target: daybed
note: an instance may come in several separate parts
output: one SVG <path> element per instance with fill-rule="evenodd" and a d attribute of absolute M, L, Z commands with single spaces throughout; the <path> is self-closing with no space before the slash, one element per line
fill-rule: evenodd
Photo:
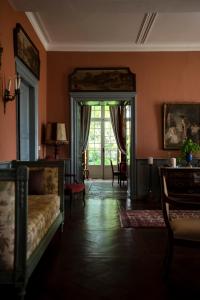
<path fill-rule="evenodd" d="M 13 161 L 11 169 L 0 169 L 0 285 L 14 285 L 18 292 L 20 299 L 24 299 L 26 285 L 30 276 L 58 228 L 63 225 L 64 219 L 64 194 L 63 190 L 64 182 L 64 161 L 35 161 L 31 162 Z"/>

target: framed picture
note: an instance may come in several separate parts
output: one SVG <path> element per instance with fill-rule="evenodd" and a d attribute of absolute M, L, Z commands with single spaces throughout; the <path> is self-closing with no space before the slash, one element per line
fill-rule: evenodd
<path fill-rule="evenodd" d="M 40 74 L 40 63 L 39 52 L 27 34 L 19 23 L 17 23 L 15 28 L 14 31 L 14 50 L 15 56 L 17 56 L 27 67 L 39 80 Z"/>
<path fill-rule="evenodd" d="M 135 77 L 135 73 L 131 73 L 130 69 L 126 67 L 122 68 L 123 67 L 119 68 L 76 68 L 69 78 L 70 82 L 70 91 L 86 91 L 90 92 L 95 91 L 136 91 Z"/>
<path fill-rule="evenodd" d="M 200 144 L 200 103 L 168 103 L 164 104 L 163 115 L 163 137 L 164 149 L 180 149 L 180 148 L 185 138 L 190 138 L 196 143 Z"/>

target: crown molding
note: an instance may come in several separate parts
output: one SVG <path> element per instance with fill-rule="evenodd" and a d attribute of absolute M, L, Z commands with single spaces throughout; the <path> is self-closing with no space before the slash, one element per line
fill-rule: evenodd
<path fill-rule="evenodd" d="M 180 45 L 175 45 L 165 44 L 161 45 L 155 44 L 148 44 L 150 45 L 144 44 L 139 45 L 133 44 L 126 44 L 122 45 L 122 44 L 115 45 L 83 44 L 54 44 L 52 43 L 48 45 L 48 51 L 60 51 L 60 52 L 64 51 L 69 52 L 166 52 L 177 52 L 196 51 L 200 51 L 200 44 Z"/>
<path fill-rule="evenodd" d="M 44 47 L 46 51 L 75 52 L 161 52 L 196 51 L 200 51 L 200 43 L 196 44 L 188 44 L 177 45 L 167 44 L 149 44 L 145 43 L 149 35 L 151 29 L 158 13 L 151 13 L 145 14 L 140 30 L 138 34 L 138 42 L 126 44 L 83 44 L 57 43 L 53 43 L 38 13 L 26 12 L 27 17 L 32 25 L 37 35 Z"/>
<path fill-rule="evenodd" d="M 36 11 L 36 13 L 30 12 L 25 12 L 26 15 L 34 29 L 38 37 L 43 45 L 45 49 L 46 50 L 48 51 L 49 44 L 51 41 L 51 40 L 48 33 L 47 32 L 39 15 Z"/>

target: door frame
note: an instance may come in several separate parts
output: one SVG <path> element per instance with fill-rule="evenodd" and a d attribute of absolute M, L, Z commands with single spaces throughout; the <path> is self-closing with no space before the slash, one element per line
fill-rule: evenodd
<path fill-rule="evenodd" d="M 136 92 L 70 92 L 70 101 L 71 123 L 71 146 L 70 150 L 71 160 L 71 169 L 72 173 L 79 174 L 78 166 L 79 166 L 78 160 L 79 150 L 79 141 L 77 141 L 78 131 L 79 126 L 78 126 L 76 117 L 78 113 L 78 109 L 83 105 L 85 101 L 104 101 L 108 102 L 113 100 L 121 102 L 121 101 L 126 102 L 131 106 L 131 134 L 130 155 L 129 176 L 130 183 L 128 187 L 128 196 L 132 199 L 136 197 L 136 112 L 135 114 L 136 108 Z"/>
<path fill-rule="evenodd" d="M 29 88 L 29 108 L 30 112 L 29 117 L 29 127 L 30 131 L 29 136 L 30 148 L 30 152 L 29 154 L 30 160 L 37 160 L 38 158 L 38 80 L 28 69 L 16 56 L 15 60 L 16 64 L 16 70 L 19 75 L 21 78 L 21 80 L 25 82 Z M 20 130 L 19 126 L 20 122 L 19 121 L 21 117 L 20 114 L 20 93 L 16 101 L 16 139 L 17 156 L 16 154 L 17 159 L 20 159 L 20 154 L 21 150 L 20 147 Z"/>

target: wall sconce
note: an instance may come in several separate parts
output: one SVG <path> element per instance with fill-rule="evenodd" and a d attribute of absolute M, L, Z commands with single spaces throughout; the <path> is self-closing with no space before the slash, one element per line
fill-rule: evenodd
<path fill-rule="evenodd" d="M 18 74 L 14 81 L 15 87 L 14 94 L 11 94 L 11 87 L 12 83 L 11 79 L 9 79 L 6 87 L 4 91 L 3 99 L 4 103 L 4 115 L 6 111 L 6 105 L 8 101 L 13 101 L 18 94 L 19 96 L 21 81 L 21 79 L 19 75 Z"/>
<path fill-rule="evenodd" d="M 68 144 L 68 141 L 66 135 L 66 130 L 65 123 L 48 123 L 46 127 L 46 134 L 45 143 L 48 145 L 53 145 L 55 148 L 54 153 L 54 157 L 55 159 L 59 159 L 59 146 L 64 144 Z"/>

